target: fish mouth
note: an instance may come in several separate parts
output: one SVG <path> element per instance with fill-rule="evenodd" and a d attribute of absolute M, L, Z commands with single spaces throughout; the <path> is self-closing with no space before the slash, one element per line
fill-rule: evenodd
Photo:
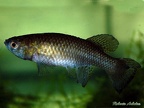
<path fill-rule="evenodd" d="M 5 40 L 4 43 L 6 46 L 8 42 L 8 40 Z"/>

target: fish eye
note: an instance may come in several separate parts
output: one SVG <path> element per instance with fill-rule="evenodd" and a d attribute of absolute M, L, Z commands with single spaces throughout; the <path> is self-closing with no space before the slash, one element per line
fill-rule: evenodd
<path fill-rule="evenodd" d="M 19 48 L 18 47 L 17 43 L 13 42 L 10 43 L 12 44 L 10 44 L 13 49 Z"/>

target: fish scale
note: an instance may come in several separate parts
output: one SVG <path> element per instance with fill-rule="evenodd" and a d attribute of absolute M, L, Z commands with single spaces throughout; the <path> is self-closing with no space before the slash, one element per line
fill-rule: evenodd
<path fill-rule="evenodd" d="M 95 67 L 99 67 L 105 70 L 111 79 L 114 87 L 119 93 L 123 90 L 132 79 L 134 75 L 141 66 L 134 60 L 127 58 L 115 58 L 108 55 L 109 54 L 106 53 L 115 51 L 118 46 L 119 42 L 111 35 L 107 34 L 102 34 L 90 37 L 91 38 L 86 39 L 82 39 L 75 36 L 67 35 L 69 34 L 55 33 L 40 33 L 36 34 L 31 34 L 19 36 L 16 36 L 8 39 L 4 42 L 8 49 L 10 51 L 15 55 L 21 59 L 33 61 L 37 63 L 39 73 L 43 73 L 45 66 L 62 66 L 66 68 L 69 74 L 73 77 L 77 79 L 77 82 L 81 83 L 83 87 L 86 86 L 87 83 Z"/>

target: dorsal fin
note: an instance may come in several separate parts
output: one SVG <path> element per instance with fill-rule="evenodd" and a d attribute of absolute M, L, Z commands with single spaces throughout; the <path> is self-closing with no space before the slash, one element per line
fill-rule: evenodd
<path fill-rule="evenodd" d="M 117 39 L 115 39 L 112 35 L 106 34 L 101 34 L 99 35 L 93 36 L 87 39 L 89 41 L 95 44 L 100 46 L 103 50 L 104 52 L 109 53 L 107 52 L 112 52 L 116 50 L 118 46 L 119 42 L 118 43 Z"/>

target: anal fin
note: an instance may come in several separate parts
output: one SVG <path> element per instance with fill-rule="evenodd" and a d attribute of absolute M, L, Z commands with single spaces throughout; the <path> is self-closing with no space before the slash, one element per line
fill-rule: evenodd
<path fill-rule="evenodd" d="M 81 67 L 77 67 L 76 70 L 77 78 L 77 82 L 82 84 L 83 87 L 85 87 L 90 77 L 93 72 L 94 66 L 83 66 Z"/>
<path fill-rule="evenodd" d="M 77 83 L 81 83 L 82 87 L 85 87 L 89 79 L 93 72 L 94 68 L 94 66 L 82 66 L 80 67 L 66 67 L 67 71 L 68 71 L 68 75 L 73 78 L 77 80 Z"/>

